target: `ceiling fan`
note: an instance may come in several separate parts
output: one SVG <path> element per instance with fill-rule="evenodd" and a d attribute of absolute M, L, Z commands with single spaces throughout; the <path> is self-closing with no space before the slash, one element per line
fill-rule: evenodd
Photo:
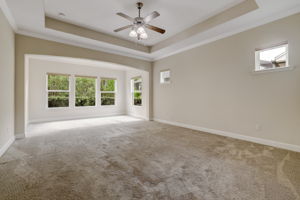
<path fill-rule="evenodd" d="M 149 22 L 160 15 L 157 11 L 155 11 L 145 17 L 141 17 L 141 8 L 143 7 L 143 3 L 139 2 L 137 3 L 138 13 L 138 17 L 133 18 L 123 13 L 118 13 L 116 14 L 132 22 L 132 24 L 114 30 L 114 32 L 118 32 L 126 29 L 131 28 L 131 30 L 129 34 L 130 37 L 136 38 L 139 40 L 146 39 L 148 38 L 148 34 L 146 33 L 145 28 L 152 30 L 159 33 L 164 34 L 165 32 L 165 30 L 155 26 L 148 24 Z"/>

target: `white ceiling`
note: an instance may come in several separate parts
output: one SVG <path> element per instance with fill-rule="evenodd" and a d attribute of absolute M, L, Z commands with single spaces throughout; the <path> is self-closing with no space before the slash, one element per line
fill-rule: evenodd
<path fill-rule="evenodd" d="M 138 13 L 136 6 L 136 0 L 77 0 L 45 0 L 45 10 L 47 15 L 58 19 L 109 34 L 126 39 L 131 39 L 128 37 L 129 29 L 118 33 L 114 33 L 113 30 L 131 23 L 127 20 L 116 15 L 117 12 L 122 12 L 132 17 L 136 17 Z M 153 20 L 150 24 L 166 29 L 166 33 L 163 35 L 151 31 L 147 31 L 149 34 L 149 39 L 143 41 L 144 44 L 151 46 L 171 36 L 184 30 L 189 27 L 206 19 L 209 17 L 221 12 L 228 8 L 233 6 L 245 0 L 186 0 L 182 1 L 168 0 L 143 0 L 144 6 L 142 9 L 142 17 L 154 11 L 157 11 L 162 15 Z M 59 12 L 65 13 L 66 17 L 60 17 Z"/>
<path fill-rule="evenodd" d="M 77 24 L 97 30 L 119 37 L 123 37 L 128 39 L 126 30 L 121 34 L 114 35 L 113 31 L 114 29 L 127 24 L 127 21 L 116 15 L 115 12 L 123 12 L 131 16 L 135 16 L 137 12 L 135 5 L 136 1 L 130 0 L 0 0 L 0 6 L 9 19 L 11 24 L 15 24 L 15 30 L 17 33 L 60 42 L 92 49 L 143 59 L 148 60 L 157 60 L 170 55 L 229 36 L 272 21 L 300 12 L 300 0 L 255 0 L 260 8 L 251 12 L 192 36 L 157 51 L 150 53 L 143 52 L 127 48 L 66 33 L 45 28 L 45 14 L 57 18 L 59 12 L 65 13 L 66 17 L 58 19 Z M 151 24 L 167 29 L 167 33 L 163 36 L 156 33 L 151 33 L 150 38 L 144 44 L 151 45 L 157 43 L 202 21 L 242 1 L 241 0 L 156 0 L 143 0 L 144 4 L 143 15 L 156 11 L 160 12 L 161 16 L 151 22 Z"/>

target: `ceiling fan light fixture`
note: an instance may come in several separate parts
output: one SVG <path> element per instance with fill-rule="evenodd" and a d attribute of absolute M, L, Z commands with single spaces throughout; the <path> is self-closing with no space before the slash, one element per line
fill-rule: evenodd
<path fill-rule="evenodd" d="M 140 33 L 140 38 L 143 39 L 147 39 L 148 38 L 148 34 L 145 32 L 141 34 Z"/>
<path fill-rule="evenodd" d="M 136 32 L 139 34 L 141 34 L 145 33 L 145 30 L 143 26 L 139 26 L 141 27 L 138 27 Z"/>
<path fill-rule="evenodd" d="M 155 11 L 145 17 L 141 17 L 141 8 L 143 7 L 143 3 L 142 2 L 138 2 L 137 4 L 138 12 L 138 16 L 134 18 L 127 15 L 123 13 L 119 12 L 116 14 L 122 17 L 131 22 L 131 25 L 124 26 L 120 28 L 114 30 L 114 32 L 119 32 L 123 30 L 131 28 L 131 31 L 129 32 L 129 36 L 133 38 L 137 38 L 137 40 L 147 39 L 149 37 L 145 30 L 146 28 L 159 33 L 162 34 L 166 33 L 165 32 L 165 30 L 155 26 L 150 25 L 149 22 L 161 15 L 156 11 Z"/>
<path fill-rule="evenodd" d="M 134 29 L 132 29 L 129 34 L 129 36 L 135 38 L 133 37 L 137 37 L 138 34 L 137 33 Z"/>

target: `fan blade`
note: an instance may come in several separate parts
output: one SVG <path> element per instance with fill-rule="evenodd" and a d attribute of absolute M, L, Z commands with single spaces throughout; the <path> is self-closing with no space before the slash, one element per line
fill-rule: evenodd
<path fill-rule="evenodd" d="M 158 27 L 147 24 L 145 24 L 145 27 L 152 30 L 160 33 L 163 34 L 166 32 L 164 29 L 158 28 Z"/>
<path fill-rule="evenodd" d="M 120 12 L 116 14 L 132 22 L 134 22 L 134 18 L 131 17 L 123 13 L 120 13 Z"/>
<path fill-rule="evenodd" d="M 147 23 L 148 23 L 155 18 L 161 15 L 156 11 L 155 11 L 153 12 L 147 16 L 145 17 L 144 18 L 144 22 Z"/>
<path fill-rule="evenodd" d="M 114 31 L 114 32 L 118 32 L 132 27 L 134 25 L 129 25 L 122 27 L 115 30 Z"/>

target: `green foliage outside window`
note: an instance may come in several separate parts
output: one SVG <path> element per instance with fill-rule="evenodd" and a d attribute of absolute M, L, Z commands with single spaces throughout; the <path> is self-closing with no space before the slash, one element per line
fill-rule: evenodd
<path fill-rule="evenodd" d="M 134 105 L 139 106 L 143 105 L 142 104 L 142 93 L 140 92 L 134 92 Z"/>
<path fill-rule="evenodd" d="M 115 94 L 113 93 L 102 93 L 101 96 L 101 105 L 115 105 Z"/>
<path fill-rule="evenodd" d="M 48 74 L 48 86 L 47 84 L 48 91 L 48 108 L 55 107 L 69 107 L 69 75 Z M 96 96 L 95 98 L 96 90 L 96 78 L 86 77 L 76 77 L 75 82 L 75 106 L 79 107 L 84 106 L 96 106 Z M 101 94 L 101 105 L 115 105 L 115 100 L 116 80 L 112 79 L 102 79 L 100 84 Z"/>
<path fill-rule="evenodd" d="M 76 82 L 75 101 L 75 105 L 79 107 L 82 106 L 95 106 L 95 97 L 96 87 L 95 82 L 96 84 L 96 80 L 95 78 L 83 77 L 76 77 Z"/>
<path fill-rule="evenodd" d="M 101 105 L 115 105 L 115 82 L 117 82 L 113 79 L 101 79 L 101 87 L 100 85 L 101 93 Z"/>
<path fill-rule="evenodd" d="M 69 76 L 67 75 L 50 75 L 49 73 L 48 78 L 48 90 L 69 90 Z"/>
<path fill-rule="evenodd" d="M 132 79 L 133 95 L 133 105 L 140 106 L 142 105 L 142 80 L 139 76 L 138 78 L 134 78 Z"/>
<path fill-rule="evenodd" d="M 69 105 L 69 76 L 67 75 L 59 75 L 49 74 L 48 77 L 48 91 L 49 89 L 48 96 L 48 106 L 49 108 L 58 107 L 68 107 Z"/>
<path fill-rule="evenodd" d="M 134 78 L 130 81 L 132 81 L 133 102 L 133 105 L 137 106 L 141 106 L 142 104 L 142 78 L 138 77 L 139 78 Z"/>
<path fill-rule="evenodd" d="M 115 91 L 115 80 L 113 79 L 102 79 L 101 82 L 101 91 Z"/>
<path fill-rule="evenodd" d="M 49 108 L 56 107 L 68 107 L 69 105 L 69 93 L 67 92 L 49 92 L 48 95 L 48 106 Z"/>

